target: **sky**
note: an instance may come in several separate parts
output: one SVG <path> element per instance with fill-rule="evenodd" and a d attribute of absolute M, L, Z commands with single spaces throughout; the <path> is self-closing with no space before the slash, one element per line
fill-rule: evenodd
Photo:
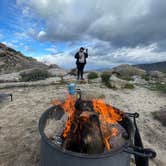
<path fill-rule="evenodd" d="M 131 0 L 66 0 L 0 0 L 0 42 L 1 42 L 23 53 L 24 55 L 33 57 L 47 64 L 57 64 L 61 67 L 66 68 L 75 68 L 75 61 L 74 56 L 81 46 L 89 49 L 89 57 L 87 61 L 87 69 L 93 69 L 110 68 L 122 64 L 131 64 L 150 63 L 162 61 L 166 61 L 166 0 L 138 0 L 140 1 Z"/>

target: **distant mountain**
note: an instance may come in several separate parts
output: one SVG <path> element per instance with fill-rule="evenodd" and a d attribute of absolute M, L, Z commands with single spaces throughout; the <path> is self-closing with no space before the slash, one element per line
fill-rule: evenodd
<path fill-rule="evenodd" d="M 152 71 L 157 70 L 162 72 L 166 72 L 166 61 L 162 61 L 164 62 L 160 62 L 148 64 L 143 64 L 133 65 L 139 68 L 143 69 L 147 71 L 151 71 L 154 70 Z"/>
<path fill-rule="evenodd" d="M 26 69 L 35 68 L 48 68 L 48 66 L 47 65 L 37 61 L 37 60 L 31 57 L 27 57 L 22 54 L 21 52 L 17 51 L 12 48 L 8 47 L 4 44 L 0 43 L 0 74 L 15 72 Z"/>

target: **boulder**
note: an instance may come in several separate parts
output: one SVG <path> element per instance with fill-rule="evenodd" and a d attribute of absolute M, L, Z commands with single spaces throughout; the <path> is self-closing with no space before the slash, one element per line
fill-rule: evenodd
<path fill-rule="evenodd" d="M 59 68 L 59 66 L 55 64 L 50 64 L 49 67 L 49 69 L 52 69 Z"/>
<path fill-rule="evenodd" d="M 111 68 L 111 73 L 115 74 L 116 73 L 118 77 L 125 78 L 129 78 L 135 75 L 141 76 L 146 74 L 146 71 L 142 69 L 140 69 L 136 67 L 129 65 L 125 64 L 127 65 L 121 65 L 112 69 Z"/>
<path fill-rule="evenodd" d="M 77 75 L 77 69 L 75 67 L 73 70 L 72 68 L 68 74 L 75 76 Z"/>
<path fill-rule="evenodd" d="M 125 86 L 129 84 L 129 81 L 123 80 L 119 78 L 114 75 L 113 74 L 110 78 L 110 81 L 111 87 L 118 89 L 121 89 L 127 87 Z"/>
<path fill-rule="evenodd" d="M 6 74 L 0 75 L 0 83 L 14 82 L 18 82 L 20 78 L 19 73 L 13 73 L 9 74 Z"/>
<path fill-rule="evenodd" d="M 51 75 L 54 76 L 65 76 L 68 72 L 69 71 L 59 68 L 53 68 L 48 70 Z"/>
<path fill-rule="evenodd" d="M 137 76 L 133 76 L 132 79 L 133 79 L 132 83 L 136 84 L 145 85 L 149 83 L 144 79 L 143 79 L 139 76 L 135 75 Z"/>
<path fill-rule="evenodd" d="M 151 78 L 157 78 L 158 79 L 166 77 L 164 76 L 166 75 L 162 72 L 158 71 L 150 71 L 149 74 Z"/>

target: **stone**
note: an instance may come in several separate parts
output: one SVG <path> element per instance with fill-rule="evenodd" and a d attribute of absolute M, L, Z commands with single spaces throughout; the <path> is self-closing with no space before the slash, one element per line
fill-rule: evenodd
<path fill-rule="evenodd" d="M 131 78 L 133 79 L 132 83 L 137 84 L 144 85 L 148 84 L 148 82 L 140 77 L 141 76 L 138 76 L 136 75 Z"/>
<path fill-rule="evenodd" d="M 166 77 L 164 76 L 166 75 L 162 72 L 158 71 L 150 71 L 149 73 L 150 77 L 154 78 L 158 78 L 158 79 Z"/>
<path fill-rule="evenodd" d="M 113 88 L 120 89 L 125 88 L 126 85 L 129 84 L 129 81 L 126 81 L 119 78 L 114 75 L 113 74 L 110 78 L 110 83 Z"/>

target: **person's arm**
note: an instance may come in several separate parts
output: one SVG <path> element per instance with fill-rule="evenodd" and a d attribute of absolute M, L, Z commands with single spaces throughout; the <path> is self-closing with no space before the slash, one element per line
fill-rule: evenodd
<path fill-rule="evenodd" d="M 75 58 L 78 59 L 79 57 L 78 51 L 75 55 Z"/>
<path fill-rule="evenodd" d="M 85 58 L 88 58 L 88 49 L 86 49 L 85 56 Z"/>

